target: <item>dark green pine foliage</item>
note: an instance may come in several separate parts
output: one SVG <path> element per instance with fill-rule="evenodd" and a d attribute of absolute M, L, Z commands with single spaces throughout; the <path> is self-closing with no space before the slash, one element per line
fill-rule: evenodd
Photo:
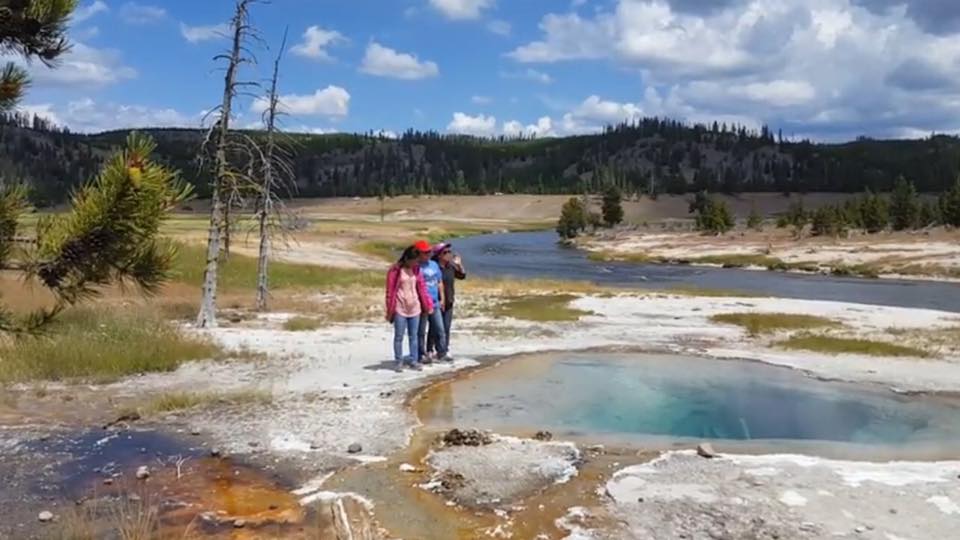
<path fill-rule="evenodd" d="M 893 229 L 898 231 L 916 228 L 920 217 L 920 209 L 921 207 L 918 195 L 912 182 L 908 182 L 905 178 L 901 176 L 897 180 L 890 196 L 889 211 L 890 224 Z"/>
<path fill-rule="evenodd" d="M 623 222 L 624 216 L 624 211 L 622 205 L 622 195 L 620 189 L 611 183 L 604 192 L 602 203 L 602 219 L 604 224 L 608 227 L 613 227 Z"/>
<path fill-rule="evenodd" d="M 557 232 L 561 239 L 568 240 L 575 238 L 588 227 L 588 219 L 587 210 L 579 197 L 571 198 L 563 205 L 556 229 Z"/>

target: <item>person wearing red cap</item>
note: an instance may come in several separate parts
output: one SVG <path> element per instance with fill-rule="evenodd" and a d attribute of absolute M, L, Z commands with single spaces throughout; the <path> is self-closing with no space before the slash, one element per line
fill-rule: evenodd
<path fill-rule="evenodd" d="M 419 329 L 419 342 L 421 362 L 428 363 L 432 361 L 428 347 L 427 338 L 428 324 L 430 333 L 435 336 L 436 350 L 436 357 L 441 360 L 446 360 L 447 353 L 445 332 L 442 311 L 445 299 L 442 283 L 442 272 L 438 263 L 432 259 L 432 247 L 428 242 L 421 240 L 414 244 L 414 248 L 420 251 L 420 273 L 426 285 L 426 289 L 435 307 L 432 313 L 422 312 Z"/>

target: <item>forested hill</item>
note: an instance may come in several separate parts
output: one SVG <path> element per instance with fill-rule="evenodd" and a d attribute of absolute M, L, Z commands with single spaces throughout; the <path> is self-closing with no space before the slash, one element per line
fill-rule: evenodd
<path fill-rule="evenodd" d="M 597 190 L 608 181 L 618 183 L 627 193 L 681 193 L 706 189 L 713 192 L 826 192 L 888 191 L 899 174 L 913 181 L 920 192 L 940 192 L 953 182 L 960 169 L 960 138 L 940 135 L 921 140 L 859 140 L 841 145 L 783 141 L 771 131 L 752 132 L 740 127 L 689 125 L 661 119 L 648 119 L 608 128 L 603 133 L 559 138 L 492 140 L 409 131 L 396 140 L 369 135 L 334 134 L 330 135 L 292 134 L 297 194 L 306 197 L 465 193 L 574 193 Z M 126 130 L 84 136 L 60 130 L 36 118 L 5 117 L 0 125 L 0 174 L 5 181 L 23 180 L 32 186 L 34 201 L 42 205 L 62 202 L 73 187 L 95 174 L 103 160 L 126 138 Z M 195 129 L 145 129 L 157 139 L 159 155 L 197 186 L 202 197 L 210 180 L 197 166 L 196 157 L 203 133 Z"/>

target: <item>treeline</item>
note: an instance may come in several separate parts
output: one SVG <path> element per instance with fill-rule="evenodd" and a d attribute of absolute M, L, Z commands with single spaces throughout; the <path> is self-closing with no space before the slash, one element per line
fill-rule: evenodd
<path fill-rule="evenodd" d="M 863 138 L 839 145 L 787 140 L 765 127 L 757 131 L 723 124 L 688 124 L 653 117 L 609 127 L 599 134 L 554 138 L 504 138 L 488 139 L 409 130 L 394 139 L 375 134 L 290 134 L 297 195 L 307 197 L 520 193 L 565 194 L 598 193 L 611 183 L 627 196 L 709 192 L 734 194 L 744 192 L 890 192 L 899 176 L 911 180 L 918 191 L 939 193 L 949 188 L 960 169 L 960 138 L 936 135 L 922 140 L 877 141 Z M 32 186 L 34 201 L 45 205 L 61 202 L 72 188 L 98 170 L 106 154 L 121 145 L 128 132 L 120 131 L 89 135 L 70 133 L 39 119 L 8 115 L 0 119 L 0 172 L 6 180 L 20 179 Z M 197 158 L 203 132 L 185 129 L 145 130 L 157 140 L 159 157 L 181 172 L 202 197 L 208 193 L 210 173 L 198 167 Z M 263 135 L 257 132 L 246 132 L 255 140 Z"/>
<path fill-rule="evenodd" d="M 792 228 L 796 237 L 800 237 L 808 232 L 814 236 L 841 236 L 854 229 L 861 230 L 871 234 L 889 230 L 897 231 L 921 229 L 934 226 L 960 227 L 960 179 L 956 180 L 950 189 L 944 192 L 936 199 L 922 199 L 913 183 L 900 176 L 889 194 L 877 194 L 868 190 L 859 197 L 847 200 L 842 203 L 822 206 L 814 211 L 808 210 L 804 205 L 802 198 L 791 204 L 787 211 L 777 217 L 777 228 Z M 691 201 L 689 211 L 694 215 L 696 228 L 705 232 L 722 234 L 734 228 L 736 218 L 730 211 L 725 202 L 706 192 L 699 192 Z M 746 220 L 747 228 L 761 229 L 765 220 L 754 207 Z"/>

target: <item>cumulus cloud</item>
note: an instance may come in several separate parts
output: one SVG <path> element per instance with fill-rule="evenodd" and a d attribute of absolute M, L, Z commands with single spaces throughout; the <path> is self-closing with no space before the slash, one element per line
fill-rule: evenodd
<path fill-rule="evenodd" d="M 305 58 L 322 61 L 331 61 L 332 59 L 327 50 L 328 47 L 342 41 L 346 41 L 343 35 L 336 31 L 324 29 L 315 25 L 308 28 L 303 35 L 303 41 L 290 49 L 292 53 Z"/>
<path fill-rule="evenodd" d="M 140 105 L 122 104 L 111 102 L 99 102 L 89 98 L 77 99 L 64 105 L 42 104 L 29 104 L 19 107 L 24 111 L 48 119 L 58 125 L 68 127 L 74 132 L 95 133 L 109 130 L 139 127 L 195 127 L 199 125 L 200 119 L 199 115 L 190 116 L 171 108 L 157 108 Z"/>
<path fill-rule="evenodd" d="M 295 94 L 283 95 L 279 97 L 279 106 L 284 112 L 294 115 L 336 117 L 346 117 L 349 113 L 349 105 L 351 97 L 348 91 L 341 87 L 332 85 L 308 95 L 299 95 Z M 261 97 L 254 100 L 251 107 L 252 112 L 260 114 L 267 110 L 270 102 L 265 98 Z"/>
<path fill-rule="evenodd" d="M 202 26 L 191 26 L 181 23 L 180 26 L 181 35 L 190 43 L 197 43 L 210 40 L 219 39 L 225 37 L 229 31 L 229 25 L 224 23 L 220 24 Z"/>
<path fill-rule="evenodd" d="M 637 76 L 646 86 L 640 104 L 646 114 L 673 116 L 692 121 L 720 118 L 739 119 L 750 125 L 768 124 L 826 139 L 847 138 L 862 134 L 882 136 L 914 132 L 948 132 L 960 130 L 960 99 L 947 97 L 946 92 L 960 87 L 960 25 L 953 27 L 952 19 L 960 20 L 960 9 L 954 1 L 922 0 L 727 0 L 719 2 L 694 0 L 618 0 L 587 15 L 576 13 L 545 14 L 540 23 L 540 37 L 508 52 L 508 57 L 525 65 L 600 59 Z M 590 125 L 571 111 L 572 127 Z"/>
<path fill-rule="evenodd" d="M 101 0 L 95 0 L 94 2 L 80 7 L 75 10 L 71 19 L 73 22 L 77 23 L 85 21 L 101 13 L 108 12 L 109 10 L 109 6 Z"/>
<path fill-rule="evenodd" d="M 471 103 L 478 105 L 487 105 L 491 104 L 493 100 L 489 96 L 475 95 L 471 97 Z"/>
<path fill-rule="evenodd" d="M 545 116 L 538 119 L 537 123 L 524 126 L 520 121 L 510 121 L 505 123 L 503 127 L 503 134 L 509 137 L 525 136 L 528 137 L 550 137 L 555 136 L 553 121 L 550 117 Z"/>
<path fill-rule="evenodd" d="M 494 0 L 429 0 L 431 6 L 448 18 L 458 20 L 476 19 L 480 17 L 483 11 L 494 6 Z"/>
<path fill-rule="evenodd" d="M 401 53 L 373 41 L 368 46 L 360 68 L 362 72 L 372 75 L 407 80 L 414 80 L 434 77 L 439 74 L 439 69 L 436 63 L 429 61 L 420 61 L 415 55 L 407 53 Z"/>
<path fill-rule="evenodd" d="M 41 87 L 86 86 L 102 86 L 137 77 L 137 71 L 123 62 L 119 52 L 111 49 L 97 49 L 76 40 L 68 52 L 58 59 L 56 67 L 48 67 L 39 62 L 25 62 L 21 56 L 0 56 L 1 60 L 13 62 L 26 68 L 36 86 Z"/>
<path fill-rule="evenodd" d="M 120 9 L 120 16 L 126 23 L 137 25 L 141 25 L 154 23 L 166 18 L 167 14 L 165 9 L 157 6 L 141 4 L 133 2 L 126 2 Z"/>
<path fill-rule="evenodd" d="M 455 112 L 452 120 L 447 127 L 448 132 L 456 134 L 470 135 L 480 137 L 491 137 L 497 134 L 497 122 L 495 117 L 482 115 L 473 116 L 460 112 Z"/>

